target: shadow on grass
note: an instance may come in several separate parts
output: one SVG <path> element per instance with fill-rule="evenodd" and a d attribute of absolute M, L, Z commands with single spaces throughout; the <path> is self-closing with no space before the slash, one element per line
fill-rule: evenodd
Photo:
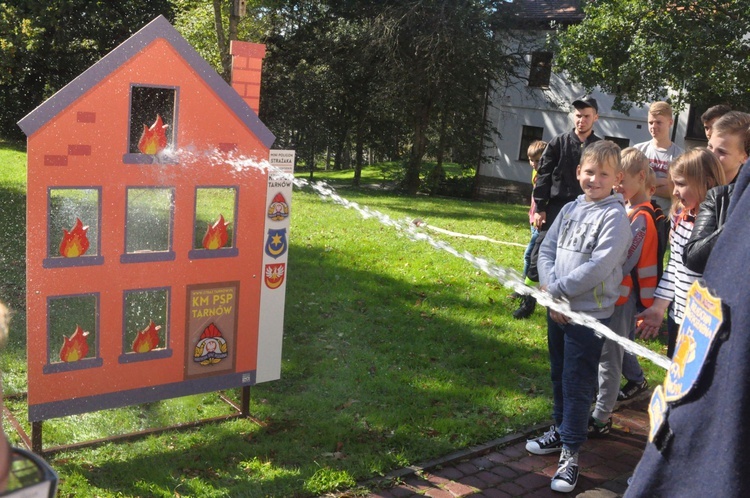
<path fill-rule="evenodd" d="M 457 221 L 488 221 L 509 227 L 528 229 L 528 206 L 513 204 L 499 204 L 495 202 L 423 196 L 414 196 L 406 194 L 360 187 L 353 187 L 345 188 L 332 182 L 326 182 L 340 191 L 345 191 L 345 197 L 349 200 L 355 202 L 364 197 L 370 202 L 369 207 L 374 209 L 402 213 L 404 218 L 431 218 L 433 214 L 437 214 L 440 218 L 453 219 Z M 461 205 L 466 209 L 456 209 L 448 210 L 445 206 L 446 202 Z M 378 201 L 373 202 L 372 198 L 384 198 L 384 202 Z M 391 217 L 399 219 L 399 215 L 391 215 Z M 439 206 L 435 210 L 432 206 Z"/>
<path fill-rule="evenodd" d="M 513 322 L 508 308 L 463 294 L 465 289 L 437 271 L 432 282 L 415 284 L 349 264 L 336 254 L 315 247 L 291 246 L 282 379 L 254 387 L 252 411 L 267 424 L 261 428 L 247 421 L 221 423 L 185 433 L 170 433 L 135 444 L 145 450 L 132 452 L 116 443 L 101 451 L 89 450 L 61 457 L 56 465 L 64 476 L 79 476 L 97 489 L 128 495 L 169 495 L 170 490 L 192 495 L 228 494 L 232 496 L 313 496 L 329 489 L 316 489 L 310 484 L 321 472 L 344 473 L 357 481 L 500 436 L 547 415 L 547 397 L 528 395 L 533 386 L 546 386 L 548 374 L 541 330 L 534 341 L 522 342 L 532 324 Z M 62 492 L 75 493 L 75 478 L 65 482 Z M 493 318 L 482 326 L 477 317 Z"/>
<path fill-rule="evenodd" d="M 323 472 L 360 480 L 497 437 L 547 415 L 547 399 L 540 387 L 547 384 L 546 352 L 541 331 L 530 331 L 535 322 L 513 322 L 509 307 L 491 303 L 487 296 L 505 293 L 485 286 L 491 279 L 476 276 L 467 262 L 443 266 L 445 255 L 404 241 L 403 258 L 392 262 L 372 260 L 394 257 L 392 251 L 376 252 L 364 244 L 359 254 L 348 255 L 319 246 L 295 242 L 291 239 L 282 379 L 253 388 L 252 413 L 264 421 L 264 428 L 247 421 L 226 422 L 187 432 L 172 432 L 129 443 L 112 443 L 97 448 L 65 453 L 50 459 L 63 478 L 60 496 L 91 495 L 95 489 L 132 496 L 173 496 L 176 490 L 188 495 L 275 496 L 311 496 L 336 486 L 313 485 Z M 2 297 L 17 311 L 11 342 L 3 357 L 14 362 L 5 378 L 14 389 L 25 388 L 25 194 L 8 188 L 0 190 L 0 249 L 3 259 Z M 407 262 L 424 266 L 427 278 L 416 283 L 378 268 L 378 264 L 395 265 Z M 76 416 L 53 422 L 76 425 Z M 96 436 L 96 427 L 80 428 Z M 66 444 L 62 441 L 45 441 L 45 445 Z"/>
<path fill-rule="evenodd" d="M 26 197 L 24 192 L 20 189 L 0 187 L 0 299 L 8 305 L 12 314 L 8 342 L 0 358 L 0 369 L 3 373 L 3 386 L 5 395 L 26 392 L 26 315 L 25 311 L 26 305 L 25 293 L 26 285 L 26 260 L 25 256 L 26 238 L 26 226 L 25 219 Z"/>
<path fill-rule="evenodd" d="M 0 297 L 14 310 L 25 310 L 25 265 L 26 225 L 25 220 L 26 196 L 22 191 L 10 188 L 0 187 L 0 237 Z"/>

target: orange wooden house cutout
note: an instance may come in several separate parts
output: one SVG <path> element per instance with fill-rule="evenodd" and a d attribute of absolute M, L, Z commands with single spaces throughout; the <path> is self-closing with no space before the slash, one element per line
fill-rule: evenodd
<path fill-rule="evenodd" d="M 264 45 L 232 42 L 233 80 L 229 86 L 163 17 L 158 17 L 18 122 L 28 139 L 27 241 L 27 324 L 29 420 L 34 421 L 227 388 L 244 387 L 280 377 L 291 180 L 250 165 L 268 159 L 273 136 L 257 116 Z"/>

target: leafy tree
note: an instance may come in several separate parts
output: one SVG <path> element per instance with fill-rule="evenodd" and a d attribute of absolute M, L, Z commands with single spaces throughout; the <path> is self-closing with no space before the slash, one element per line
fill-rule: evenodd
<path fill-rule="evenodd" d="M 616 95 L 615 109 L 626 111 L 633 103 L 639 105 L 670 96 L 678 108 L 688 101 L 706 104 L 727 102 L 736 108 L 750 108 L 750 75 L 746 67 L 750 54 L 750 4 L 745 0 L 618 0 L 592 1 L 584 5 L 585 21 L 558 32 L 556 65 L 572 78 L 590 89 L 596 86 Z"/>
<path fill-rule="evenodd" d="M 262 0 L 245 1 L 246 10 L 244 16 L 240 17 L 233 9 L 236 0 L 213 0 L 209 3 L 205 0 L 171 0 L 175 8 L 175 27 L 207 61 L 211 63 L 227 82 L 231 77 L 231 67 L 230 44 L 231 40 L 239 40 L 260 41 L 267 30 L 266 21 L 267 8 Z"/>
<path fill-rule="evenodd" d="M 516 65 L 512 63 L 495 37 L 498 30 L 505 29 L 503 23 L 510 20 L 510 6 L 504 1 L 448 1 L 444 0 L 418 1 L 377 2 L 373 26 L 374 33 L 371 39 L 377 44 L 382 60 L 381 69 L 394 85 L 388 91 L 404 114 L 404 119 L 411 128 L 411 145 L 404 184 L 407 192 L 416 193 L 420 186 L 420 167 L 427 150 L 430 126 L 442 111 L 445 122 L 439 125 L 438 137 L 461 116 L 470 115 L 478 122 L 482 122 L 482 108 L 476 105 L 477 95 L 483 95 L 490 80 L 498 77 L 499 73 L 515 70 Z M 475 143 L 481 148 L 481 132 Z"/>
<path fill-rule="evenodd" d="M 313 173 L 316 156 L 325 150 L 333 133 L 336 98 L 337 93 L 333 87 L 330 68 L 327 63 L 325 54 L 332 50 L 333 44 L 329 34 L 335 21 L 321 1 L 274 1 L 267 14 L 267 21 L 270 27 L 266 39 L 267 53 L 264 65 L 263 91 L 261 101 L 260 117 L 277 137 L 276 146 L 296 149 L 297 155 Z"/>
<path fill-rule="evenodd" d="M 172 8 L 169 0 L 125 0 L 113 2 L 86 0 L 19 0 L 15 2 L 0 2 L 0 134 L 7 137 L 23 137 L 16 122 L 130 36 L 160 14 L 172 20 Z"/>

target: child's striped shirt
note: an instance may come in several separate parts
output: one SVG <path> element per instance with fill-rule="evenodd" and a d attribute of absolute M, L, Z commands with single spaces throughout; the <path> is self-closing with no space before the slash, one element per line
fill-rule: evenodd
<path fill-rule="evenodd" d="M 693 229 L 695 218 L 691 216 L 679 216 L 672 230 L 670 240 L 670 259 L 657 288 L 654 295 L 657 298 L 673 301 L 673 305 L 670 311 L 670 316 L 677 324 L 681 324 L 683 319 L 688 291 L 694 281 L 703 275 L 692 271 L 683 265 L 683 250 L 689 239 Z"/>

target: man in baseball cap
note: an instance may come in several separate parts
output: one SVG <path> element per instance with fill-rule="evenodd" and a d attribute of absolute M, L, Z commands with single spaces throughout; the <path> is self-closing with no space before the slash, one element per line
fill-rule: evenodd
<path fill-rule="evenodd" d="M 596 100 L 589 95 L 585 95 L 577 99 L 572 102 L 573 107 L 577 109 L 585 108 L 589 107 L 594 109 L 598 114 L 598 104 Z"/>
<path fill-rule="evenodd" d="M 598 119 L 598 103 L 593 97 L 586 95 L 572 101 L 574 129 L 553 138 L 545 149 L 538 165 L 537 178 L 532 193 L 536 207 L 534 218 L 534 226 L 540 231 L 530 258 L 530 264 L 525 283 L 533 286 L 538 282 L 537 259 L 539 248 L 548 229 L 564 205 L 583 193 L 576 177 L 576 171 L 583 149 L 601 138 L 593 133 L 593 125 Z M 514 318 L 521 319 L 529 317 L 535 309 L 536 301 L 531 295 L 525 295 L 520 305 L 513 313 Z"/>

